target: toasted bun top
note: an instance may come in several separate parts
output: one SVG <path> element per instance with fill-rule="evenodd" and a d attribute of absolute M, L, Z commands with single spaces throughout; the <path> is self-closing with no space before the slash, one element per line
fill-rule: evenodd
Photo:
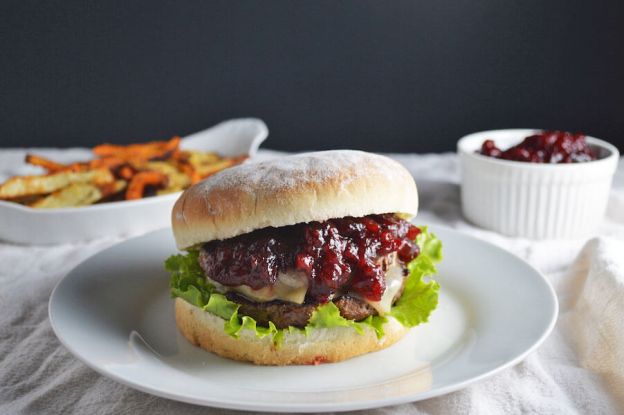
<path fill-rule="evenodd" d="M 277 227 L 350 216 L 360 217 L 372 214 L 395 213 L 405 218 L 414 217 L 417 211 L 418 201 L 416 185 L 411 175 L 402 165 L 384 156 L 359 151 L 341 150 L 299 154 L 262 162 L 245 164 L 226 169 L 187 189 L 176 202 L 172 214 L 172 226 L 178 249 L 186 249 L 203 242 L 226 239 L 266 227 Z"/>

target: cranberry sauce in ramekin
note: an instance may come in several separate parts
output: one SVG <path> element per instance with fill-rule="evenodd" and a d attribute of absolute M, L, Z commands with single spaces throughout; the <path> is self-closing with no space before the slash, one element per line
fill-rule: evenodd
<path fill-rule="evenodd" d="M 585 162 L 596 160 L 596 155 L 592 148 L 588 145 L 584 134 L 559 131 L 542 131 L 527 137 L 520 143 L 511 147 L 506 150 L 499 149 L 494 141 L 490 139 L 486 139 L 481 146 L 480 150 L 480 154 L 487 156 L 505 160 L 538 163 L 574 163 Z"/>

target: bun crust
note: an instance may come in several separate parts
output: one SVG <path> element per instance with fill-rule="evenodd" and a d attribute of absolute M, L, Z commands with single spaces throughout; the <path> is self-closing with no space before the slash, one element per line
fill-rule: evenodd
<path fill-rule="evenodd" d="M 314 364 L 340 361 L 388 347 L 402 338 L 409 330 L 390 317 L 384 326 L 385 334 L 379 341 L 373 329 L 368 327 L 361 335 L 348 327 L 340 327 L 325 329 L 316 329 L 308 336 L 300 332 L 291 333 L 286 331 L 282 345 L 276 349 L 269 337 L 257 338 L 254 333 L 248 330 L 243 330 L 238 339 L 233 338 L 223 331 L 224 320 L 177 297 L 175 303 L 176 323 L 184 337 L 195 345 L 226 358 L 241 361 L 247 361 L 260 365 L 281 365 Z"/>
<path fill-rule="evenodd" d="M 187 189 L 176 202 L 172 214 L 172 226 L 178 249 L 186 249 L 202 242 L 226 239 L 266 227 L 277 227 L 350 216 L 360 217 L 372 214 L 396 213 L 407 219 L 416 215 L 418 204 L 416 184 L 408 171 L 400 164 L 386 157 L 360 151 L 341 150 L 299 154 L 257 163 L 248 163 L 227 169 Z"/>

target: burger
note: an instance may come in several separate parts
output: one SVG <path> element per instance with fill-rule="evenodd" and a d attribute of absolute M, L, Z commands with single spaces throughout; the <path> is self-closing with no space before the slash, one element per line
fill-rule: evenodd
<path fill-rule="evenodd" d="M 183 253 L 169 257 L 164 265 L 171 275 L 170 286 L 175 303 L 176 324 L 186 339 L 195 345 L 227 358 L 264 365 L 314 364 L 339 361 L 388 347 L 403 337 L 410 328 L 426 321 L 437 305 L 439 285 L 432 277 L 436 272 L 435 263 L 441 259 L 441 242 L 424 227 L 416 227 L 408 221 L 416 215 L 418 204 L 417 186 L 407 170 L 398 163 L 386 157 L 359 151 L 342 150 L 308 153 L 241 165 L 225 170 L 187 189 L 176 202 L 172 214 L 172 228 L 177 246 Z"/>

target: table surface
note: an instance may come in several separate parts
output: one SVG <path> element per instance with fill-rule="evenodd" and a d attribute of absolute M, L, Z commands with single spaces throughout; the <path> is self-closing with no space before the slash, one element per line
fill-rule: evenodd
<path fill-rule="evenodd" d="M 152 396 L 129 388 L 99 375 L 74 358 L 58 341 L 52 332 L 47 313 L 47 303 L 52 289 L 64 275 L 79 263 L 95 253 L 124 239 L 116 236 L 83 243 L 49 246 L 20 246 L 0 243 L 0 388 L 0 414 L 27 413 L 101 414 L 110 413 L 155 414 L 235 413 L 225 410 L 199 407 Z M 617 413 L 617 406 L 623 398 L 608 390 L 599 375 L 583 366 L 570 342 L 565 327 L 558 323 L 553 333 L 540 348 L 519 364 L 491 378 L 457 392 L 425 401 L 366 412 L 382 414 L 425 413 L 494 413 L 509 412 L 562 413 Z M 520 256 L 543 272 L 553 284 L 558 292 L 562 307 L 562 317 L 566 312 L 566 294 L 563 287 L 567 270 L 589 238 L 539 242 L 506 237 L 474 227 L 463 219 L 460 211 L 458 165 L 455 154 L 391 155 L 406 166 L 418 183 L 421 204 L 417 222 L 424 224 L 442 224 L 490 241 Z M 595 236 L 608 237 L 624 241 L 624 160 L 620 160 L 619 167 L 615 177 L 607 216 Z M 0 150 L 0 177 L 29 171 L 22 164 L 24 149 Z M 79 158 L 85 150 L 37 150 L 44 155 L 66 155 L 70 158 Z M 259 153 L 260 158 L 272 157 L 280 153 L 264 150 Z"/>

